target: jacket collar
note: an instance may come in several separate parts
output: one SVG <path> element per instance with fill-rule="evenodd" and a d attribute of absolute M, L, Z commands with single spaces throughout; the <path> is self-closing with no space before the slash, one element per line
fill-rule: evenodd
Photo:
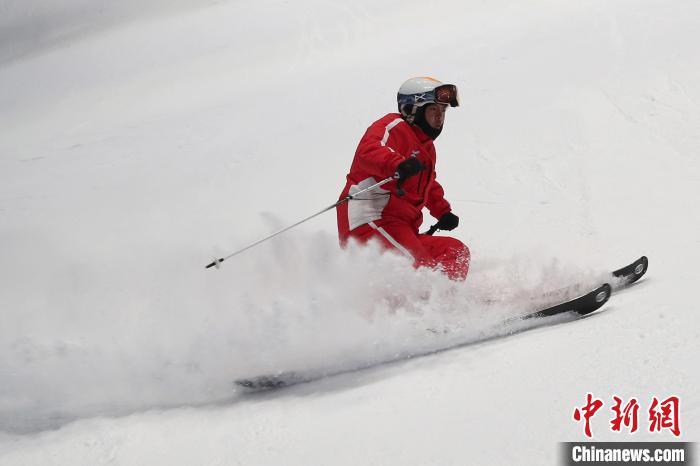
<path fill-rule="evenodd" d="M 410 125 L 411 128 L 414 132 L 421 143 L 430 142 L 432 142 L 432 140 L 421 128 L 416 125 Z"/>

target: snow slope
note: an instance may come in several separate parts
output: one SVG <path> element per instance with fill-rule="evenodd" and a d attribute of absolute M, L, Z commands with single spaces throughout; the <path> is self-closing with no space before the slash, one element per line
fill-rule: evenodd
<path fill-rule="evenodd" d="M 609 403 L 613 395 L 647 401 L 677 393 L 682 400 L 682 440 L 698 440 L 700 399 L 694 360 L 700 345 L 694 290 L 699 254 L 700 142 L 700 4 L 691 1 L 491 2 L 441 0 L 427 10 L 422 2 L 161 1 L 108 3 L 100 8 L 76 0 L 53 3 L 0 1 L 0 407 L 0 464 L 555 464 L 559 441 L 583 440 L 582 428 L 570 416 L 589 391 Z M 412 272 L 403 259 L 366 250 L 339 251 L 331 212 L 212 271 L 202 268 L 207 262 L 335 202 L 361 132 L 373 121 L 394 108 L 394 92 L 405 78 L 428 74 L 459 85 L 463 106 L 449 111 L 446 129 L 437 141 L 440 179 L 462 224 L 453 234 L 468 244 L 474 255 L 469 281 L 457 288 L 434 271 Z M 510 336 L 491 330 L 503 317 L 538 306 L 527 298 L 573 282 L 593 283 L 603 271 L 626 264 L 644 253 L 651 258 L 650 272 L 642 283 L 613 297 L 605 312 L 577 322 L 534 329 Z M 233 379 L 278 370 L 354 366 L 443 345 L 446 337 L 469 344 L 458 349 L 255 396 L 234 390 Z M 603 415 L 592 423 L 596 440 L 672 440 L 671 433 L 612 434 Z M 449 328 L 449 336 L 435 336 L 424 328 Z"/>

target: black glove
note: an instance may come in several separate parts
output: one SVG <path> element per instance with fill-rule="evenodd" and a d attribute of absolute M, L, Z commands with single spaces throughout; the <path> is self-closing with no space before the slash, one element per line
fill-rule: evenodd
<path fill-rule="evenodd" d="M 450 231 L 454 229 L 458 226 L 459 222 L 459 217 L 452 213 L 453 212 L 448 212 L 441 217 L 435 226 L 440 230 Z"/>
<path fill-rule="evenodd" d="M 423 166 L 419 160 L 414 157 L 412 157 L 405 160 L 398 165 L 396 169 L 395 178 L 402 182 L 408 178 L 415 175 L 423 170 Z"/>

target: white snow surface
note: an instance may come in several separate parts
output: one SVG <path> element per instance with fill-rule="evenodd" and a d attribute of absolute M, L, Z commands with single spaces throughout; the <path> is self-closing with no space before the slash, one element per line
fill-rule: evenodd
<path fill-rule="evenodd" d="M 638 398 L 643 410 L 652 397 L 680 396 L 682 440 L 697 441 L 700 426 L 697 359 L 700 348 L 697 289 L 700 254 L 700 54 L 700 3 L 691 0 L 493 1 L 311 1 L 18 1 L 0 0 L 0 465 L 311 464 L 530 465 L 557 464 L 558 442 L 586 440 L 571 414 L 590 392 L 610 406 L 613 395 Z M 414 271 L 404 258 L 369 248 L 339 249 L 332 211 L 224 263 L 220 270 L 204 270 L 206 263 L 336 202 L 359 138 L 370 123 L 395 109 L 394 92 L 404 79 L 427 74 L 458 85 L 463 106 L 448 111 L 445 129 L 437 141 L 439 178 L 461 223 L 452 234 L 469 245 L 473 256 L 468 282 L 455 285 L 433 270 Z M 503 319 L 547 304 L 538 295 L 573 284 L 589 286 L 645 253 L 651 268 L 642 282 L 613 296 L 602 312 L 578 321 L 527 329 L 497 326 Z M 238 378 L 290 370 L 347 370 L 460 343 L 455 349 L 347 373 L 277 391 L 249 394 L 232 384 Z M 637 434 L 610 432 L 608 413 L 593 417 L 594 440 L 674 440 L 670 432 L 648 433 L 644 411 Z"/>

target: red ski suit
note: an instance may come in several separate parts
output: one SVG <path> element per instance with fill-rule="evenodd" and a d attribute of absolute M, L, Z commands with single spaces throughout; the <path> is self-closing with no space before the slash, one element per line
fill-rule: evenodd
<path fill-rule="evenodd" d="M 423 220 L 422 208 L 426 206 L 433 217 L 438 218 L 451 211 L 450 205 L 444 198 L 444 190 L 435 178 L 436 151 L 433 142 L 419 127 L 409 124 L 397 113 L 391 113 L 378 120 L 369 127 L 359 143 L 340 199 L 370 186 L 394 174 L 398 165 L 409 157 L 416 157 L 424 167 L 422 171 L 406 180 L 402 187 L 405 193 L 402 197 L 397 194 L 397 181 L 392 181 L 337 207 L 338 228 L 341 245 L 345 245 L 351 237 L 362 243 L 375 237 L 386 247 L 395 249 L 414 259 L 414 266 L 441 267 L 452 280 L 465 280 L 468 271 L 470 255 L 468 248 L 456 238 L 418 234 Z"/>

